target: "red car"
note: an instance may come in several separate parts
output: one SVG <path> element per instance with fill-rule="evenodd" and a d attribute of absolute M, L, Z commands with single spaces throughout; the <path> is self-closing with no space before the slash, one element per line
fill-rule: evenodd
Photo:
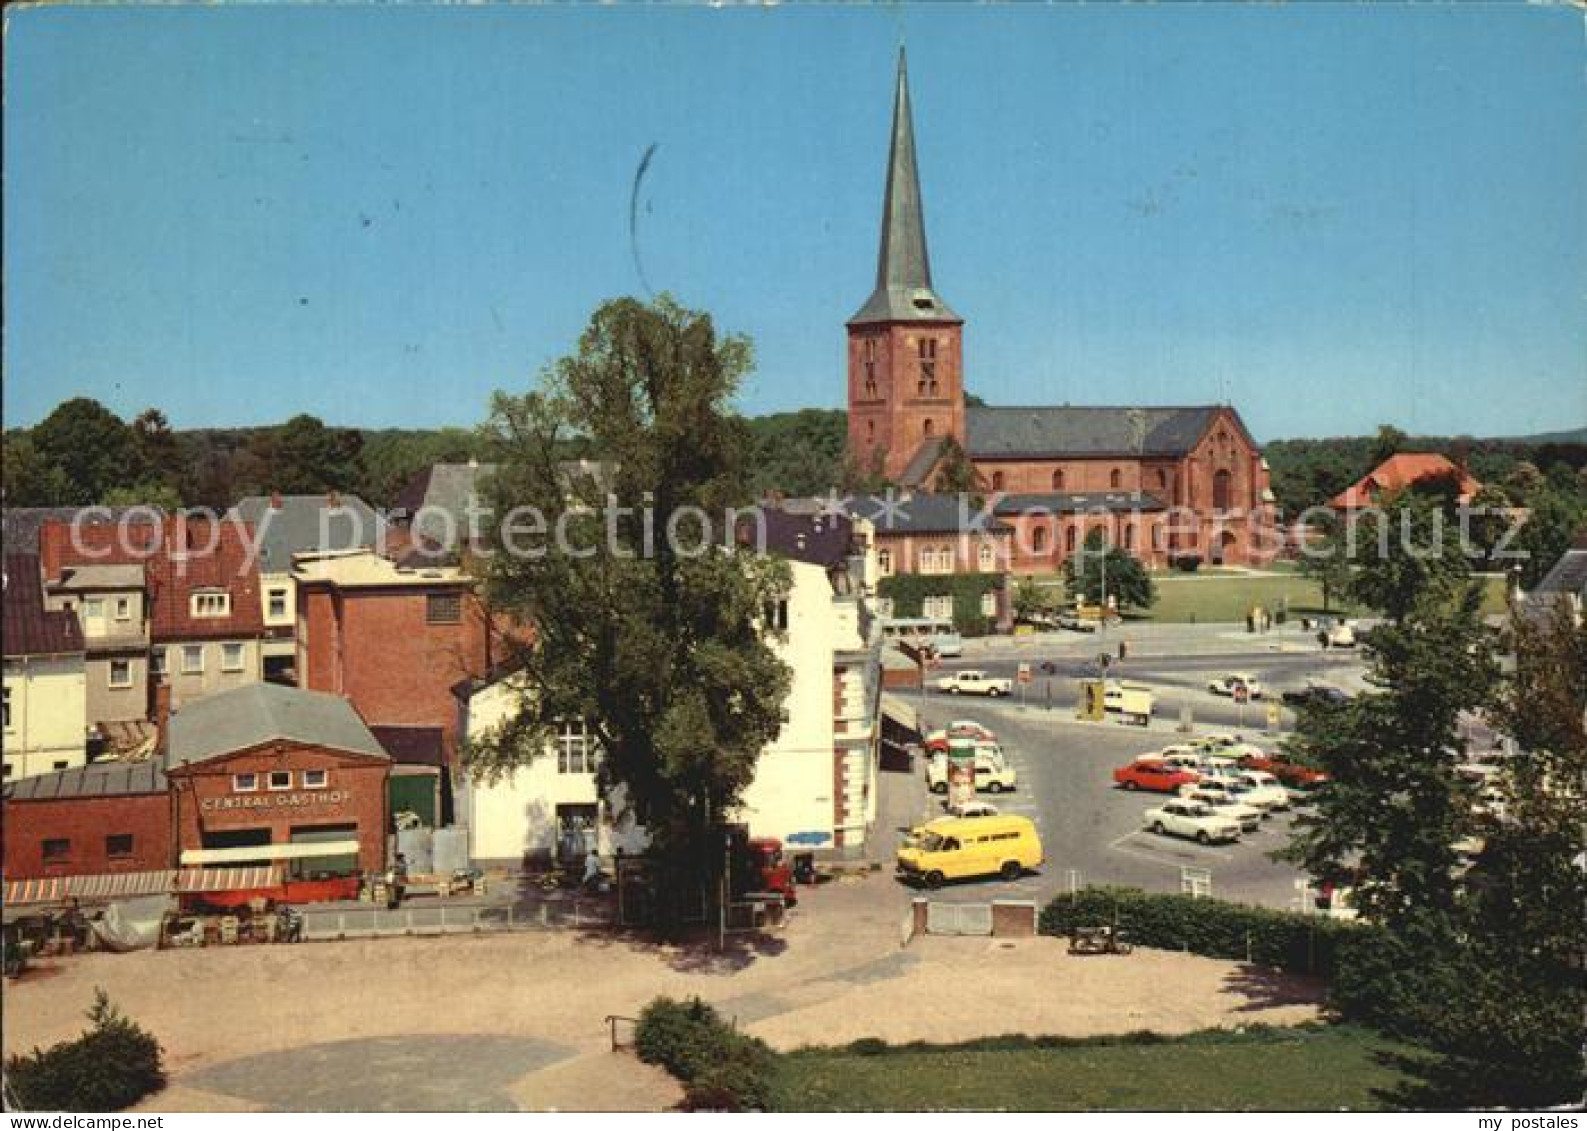
<path fill-rule="evenodd" d="M 1295 762 L 1280 752 L 1260 756 L 1247 755 L 1237 759 L 1241 768 L 1269 772 L 1284 785 L 1293 788 L 1309 788 L 1327 780 L 1326 774 Z"/>
<path fill-rule="evenodd" d="M 976 722 L 962 720 L 951 723 L 947 729 L 935 731 L 927 735 L 924 744 L 926 750 L 930 753 L 947 752 L 951 739 L 968 739 L 978 742 L 996 742 L 996 737 L 993 732 Z"/>
<path fill-rule="evenodd" d="M 1196 784 L 1200 779 L 1200 775 L 1159 760 L 1145 759 L 1117 769 L 1113 773 L 1113 780 L 1127 790 L 1145 790 L 1164 793 L 1176 793 L 1181 786 Z"/>

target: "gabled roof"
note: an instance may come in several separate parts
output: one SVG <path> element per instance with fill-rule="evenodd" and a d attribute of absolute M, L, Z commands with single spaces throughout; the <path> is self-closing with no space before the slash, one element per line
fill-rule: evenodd
<path fill-rule="evenodd" d="M 129 524 L 45 522 L 40 534 L 40 556 L 46 585 L 62 580 L 69 571 L 85 567 L 142 566 L 150 605 L 150 633 L 152 640 L 215 639 L 262 635 L 264 629 L 257 566 L 250 553 L 251 529 L 239 521 L 171 517 L 158 524 L 135 522 Z M 224 592 L 229 595 L 229 612 L 226 616 L 193 617 L 191 596 L 198 591 Z"/>
<path fill-rule="evenodd" d="M 348 701 L 334 694 L 259 682 L 201 698 L 171 714 L 167 767 L 206 761 L 282 738 L 355 754 L 385 759 L 390 757 Z"/>
<path fill-rule="evenodd" d="M 3 577 L 3 644 L 5 656 L 58 655 L 84 652 L 84 647 L 80 625 L 76 614 L 68 610 L 47 610 L 44 605 L 39 561 L 36 555 L 7 553 L 4 558 Z"/>
<path fill-rule="evenodd" d="M 1381 495 L 1405 489 L 1420 481 L 1454 476 L 1459 482 L 1458 498 L 1463 502 L 1468 501 L 1482 489 L 1482 483 L 1440 453 L 1402 453 L 1395 453 L 1332 500 L 1329 505 L 1337 509 L 1351 509 L 1373 505 Z"/>
<path fill-rule="evenodd" d="M 1576 535 L 1572 543 L 1533 589 L 1532 595 L 1552 596 L 1571 595 L 1587 603 L 1587 529 Z"/>
<path fill-rule="evenodd" d="M 993 507 L 994 513 L 1001 516 L 1021 515 L 1032 511 L 1050 513 L 1154 512 L 1164 510 L 1164 504 L 1155 496 L 1145 493 L 1105 491 L 1085 492 L 1022 493 L 1005 495 L 996 500 Z"/>
<path fill-rule="evenodd" d="M 1179 457 L 1189 453 L 1206 434 L 1218 412 L 1234 410 L 1213 406 L 1095 406 L 1017 407 L 971 406 L 966 409 L 967 427 L 966 449 L 976 459 L 1120 457 Z"/>
<path fill-rule="evenodd" d="M 446 766 L 443 728 L 438 727 L 402 726 L 388 726 L 376 725 L 369 728 L 394 764 L 407 765 Z"/>
<path fill-rule="evenodd" d="M 761 550 L 794 560 L 831 569 L 843 563 L 849 557 L 853 542 L 853 523 L 848 517 L 821 513 L 800 513 L 768 506 L 757 508 L 761 517 L 763 536 Z M 753 521 L 745 518 L 738 531 L 741 540 L 752 543 L 756 534 Z"/>
<path fill-rule="evenodd" d="M 144 794 L 164 794 L 167 790 L 167 780 L 162 766 L 155 759 L 139 762 L 101 761 L 70 769 L 26 777 L 5 784 L 6 801 L 47 800 L 73 798 L 122 796 Z"/>
<path fill-rule="evenodd" d="M 962 321 L 933 291 L 922 207 L 904 50 L 899 51 L 892 129 L 883 208 L 876 288 L 861 309 L 849 321 L 850 326 L 904 321 L 915 322 L 958 323 Z"/>
<path fill-rule="evenodd" d="M 939 436 L 923 439 L 901 472 L 899 478 L 900 484 L 908 488 L 916 488 L 921 486 L 942 457 L 948 438 Z"/>
<path fill-rule="evenodd" d="M 981 513 L 970 500 L 951 495 L 912 493 L 889 497 L 873 496 L 856 496 L 842 501 L 849 515 L 873 522 L 877 536 L 904 534 L 1000 534 L 1009 531 L 1008 525 L 988 516 L 978 524 Z"/>
<path fill-rule="evenodd" d="M 354 495 L 278 495 L 274 496 L 250 496 L 242 499 L 232 509 L 232 513 L 253 528 L 255 541 L 259 548 L 259 568 L 266 573 L 290 572 L 293 554 L 314 551 L 353 549 L 377 544 L 385 522 L 364 500 Z"/>
<path fill-rule="evenodd" d="M 92 518 L 97 522 L 115 523 L 134 511 L 146 521 L 154 511 L 150 507 L 94 507 L 60 506 L 56 507 L 4 507 L 0 514 L 0 536 L 6 553 L 20 553 L 35 554 L 39 553 L 39 533 L 46 521 L 70 522 L 84 512 L 92 512 Z"/>

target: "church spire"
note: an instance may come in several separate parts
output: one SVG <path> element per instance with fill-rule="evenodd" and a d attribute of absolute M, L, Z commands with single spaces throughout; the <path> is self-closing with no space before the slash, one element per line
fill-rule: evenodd
<path fill-rule="evenodd" d="M 901 45 L 899 53 L 891 139 L 883 211 L 875 291 L 849 324 L 908 321 L 962 322 L 934 293 L 932 286 L 912 122 L 905 51 Z"/>

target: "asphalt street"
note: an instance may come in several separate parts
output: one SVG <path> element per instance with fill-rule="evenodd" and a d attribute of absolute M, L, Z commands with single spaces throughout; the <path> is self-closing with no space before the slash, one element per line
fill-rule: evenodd
<path fill-rule="evenodd" d="M 1046 865 L 1037 873 L 1010 884 L 995 880 L 948 884 L 932 897 L 955 901 L 1022 898 L 1043 902 L 1072 885 L 1114 884 L 1178 892 L 1185 868 L 1207 871 L 1214 896 L 1282 908 L 1296 907 L 1300 872 L 1268 855 L 1285 844 L 1293 814 L 1276 814 L 1236 844 L 1205 846 L 1174 837 L 1159 837 L 1143 829 L 1143 813 L 1168 798 L 1118 789 L 1111 771 L 1138 756 L 1184 738 L 1178 729 L 1180 704 L 1193 706 L 1196 733 L 1229 729 L 1262 747 L 1276 745 L 1281 736 L 1264 733 L 1265 711 L 1260 703 L 1241 708 L 1206 691 L 1207 681 L 1227 672 L 1252 672 L 1275 693 L 1316 679 L 1355 691 L 1361 687 L 1359 655 L 1320 653 L 1259 653 L 1140 658 L 1116 667 L 1113 674 L 1152 686 L 1159 698 L 1151 729 L 1106 722 L 1081 722 L 1074 718 L 1079 679 L 1089 674 L 1086 657 L 1053 655 L 1052 703 L 1049 709 L 1042 675 L 1031 686 L 1027 701 L 958 696 L 931 693 L 917 701 L 923 724 L 932 729 L 956 718 L 978 719 L 993 729 L 1018 777 L 1018 789 L 1000 796 L 982 795 L 1004 812 L 1031 817 L 1042 836 Z M 1011 677 L 1022 659 L 1039 672 L 1042 651 L 1026 647 L 1016 656 L 984 656 L 945 663 L 941 671 L 970 666 Z M 917 821 L 941 815 L 941 799 L 926 792 L 923 766 L 918 766 L 910 787 L 917 797 Z M 1284 711 L 1283 727 L 1292 726 L 1292 714 Z"/>

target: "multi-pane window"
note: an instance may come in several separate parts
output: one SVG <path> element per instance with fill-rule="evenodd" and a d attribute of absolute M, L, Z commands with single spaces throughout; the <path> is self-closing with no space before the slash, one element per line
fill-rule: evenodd
<path fill-rule="evenodd" d="M 114 659 L 110 661 L 108 683 L 111 688 L 126 688 L 131 687 L 133 682 L 130 661 L 125 659 Z"/>
<path fill-rule="evenodd" d="M 953 572 L 953 551 L 951 546 L 944 545 L 923 546 L 919 552 L 919 572 L 924 573 L 940 574 Z"/>
<path fill-rule="evenodd" d="M 553 739 L 557 757 L 557 769 L 559 774 L 580 774 L 593 773 L 596 769 L 594 748 L 586 726 L 582 721 L 561 722 Z"/>
<path fill-rule="evenodd" d="M 190 601 L 191 615 L 196 618 L 216 618 L 228 616 L 230 612 L 230 594 L 223 591 L 204 591 L 192 594 Z"/>
<path fill-rule="evenodd" d="M 287 614 L 287 593 L 285 589 L 274 588 L 269 590 L 267 594 L 268 606 L 268 616 L 274 619 L 284 618 Z"/>
<path fill-rule="evenodd" d="M 328 771 L 323 769 L 303 771 L 302 782 L 304 789 L 321 789 L 326 788 L 328 781 Z"/>
<path fill-rule="evenodd" d="M 244 668 L 244 645 L 239 642 L 227 642 L 222 645 L 222 670 L 226 672 L 241 672 Z"/>
<path fill-rule="evenodd" d="M 110 859 L 126 858 L 132 856 L 134 847 L 134 838 L 132 834 L 108 834 L 106 838 L 106 856 Z"/>
<path fill-rule="evenodd" d="M 982 572 L 993 570 L 995 563 L 995 551 L 992 542 L 983 539 L 978 546 L 978 566 Z"/>
<path fill-rule="evenodd" d="M 182 649 L 182 673 L 187 674 L 202 674 L 204 667 L 204 650 L 203 645 L 196 644 L 194 645 L 184 645 Z"/>
<path fill-rule="evenodd" d="M 251 772 L 234 774 L 232 780 L 232 787 L 234 792 L 255 792 L 258 787 L 258 781 L 257 774 Z"/>
<path fill-rule="evenodd" d="M 997 603 L 996 592 L 989 590 L 982 594 L 980 608 L 983 615 L 988 617 L 996 615 L 997 607 Z"/>
<path fill-rule="evenodd" d="M 922 616 L 928 619 L 951 619 L 954 611 L 954 599 L 952 595 L 939 595 L 922 598 Z"/>
<path fill-rule="evenodd" d="M 863 348 L 864 388 L 866 397 L 874 397 L 878 395 L 878 387 L 876 379 L 876 342 L 874 338 L 865 338 Z"/>
<path fill-rule="evenodd" d="M 460 624 L 461 620 L 461 596 L 456 593 L 436 593 L 427 596 L 426 611 L 426 620 L 428 624 L 437 625 Z"/>

